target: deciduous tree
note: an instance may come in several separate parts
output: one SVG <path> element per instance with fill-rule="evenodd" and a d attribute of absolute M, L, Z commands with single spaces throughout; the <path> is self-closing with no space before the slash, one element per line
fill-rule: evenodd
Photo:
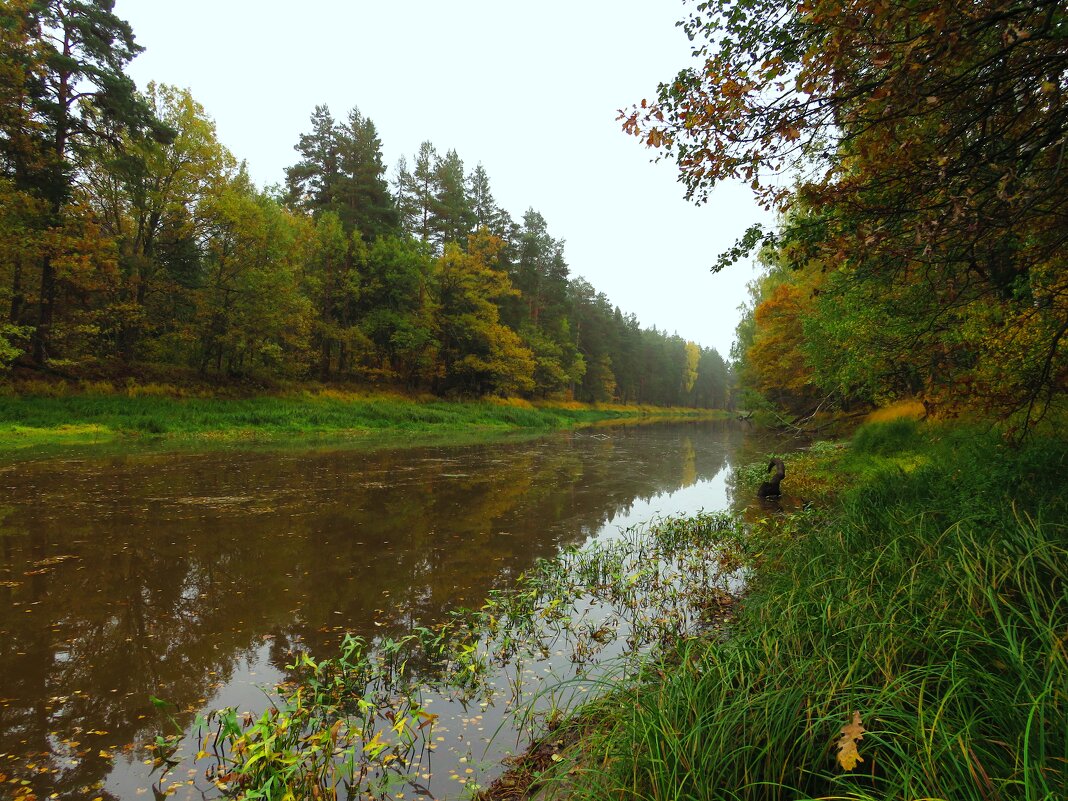
<path fill-rule="evenodd" d="M 1062 166 L 1068 123 L 1068 20 L 1058 0 L 1008 4 L 986 0 L 966 4 L 820 0 L 787 6 L 768 0 L 717 0 L 699 3 L 683 26 L 694 41 L 698 63 L 659 87 L 658 97 L 623 114 L 625 129 L 675 158 L 689 195 L 699 201 L 722 179 L 745 179 L 768 207 L 797 211 L 777 237 L 751 229 L 720 267 L 760 242 L 790 248 L 796 267 L 840 270 L 843 278 L 828 285 L 828 293 L 908 296 L 887 336 L 870 338 L 885 362 L 906 361 L 932 402 L 975 402 L 1006 414 L 1025 409 L 1027 424 L 1068 386 L 1068 296 L 1062 255 L 1068 240 L 1068 178 Z M 788 168 L 800 177 L 795 189 L 778 177 Z M 1012 375 L 999 367 L 1009 362 L 1019 369 Z"/>

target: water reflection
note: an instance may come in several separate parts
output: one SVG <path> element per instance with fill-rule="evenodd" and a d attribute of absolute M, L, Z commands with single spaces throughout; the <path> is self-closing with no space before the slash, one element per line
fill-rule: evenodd
<path fill-rule="evenodd" d="M 138 744 L 158 731 L 161 721 L 149 702 L 150 694 L 169 699 L 186 712 L 211 704 L 255 703 L 253 684 L 277 679 L 296 640 L 319 656 L 330 655 L 345 630 L 369 638 L 439 621 L 455 605 L 474 605 L 539 559 L 616 526 L 667 512 L 726 507 L 723 469 L 745 434 L 733 425 L 708 423 L 615 428 L 560 434 L 532 441 L 398 450 L 146 455 L 20 463 L 0 469 L 0 749 L 0 772 L 26 781 L 37 796 L 134 798 L 152 782 Z"/>

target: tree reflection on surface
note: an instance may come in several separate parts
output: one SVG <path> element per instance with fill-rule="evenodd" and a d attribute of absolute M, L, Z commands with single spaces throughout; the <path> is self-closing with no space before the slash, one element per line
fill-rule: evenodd
<path fill-rule="evenodd" d="M 0 772 L 26 780 L 37 796 L 95 797 L 109 774 L 130 774 L 121 787 L 150 784 L 138 744 L 157 732 L 161 723 L 148 698 L 153 695 L 173 701 L 186 717 L 210 698 L 228 704 L 242 698 L 238 684 L 272 679 L 254 670 L 265 661 L 280 676 L 290 644 L 299 641 L 315 655 L 330 655 L 345 630 L 369 638 L 436 622 L 457 605 L 476 605 L 534 562 L 595 534 L 611 520 L 645 511 L 651 516 L 668 494 L 716 477 L 743 440 L 743 431 L 729 424 L 706 423 L 627 427 L 558 434 L 534 441 L 394 450 L 132 455 L 98 459 L 25 462 L 0 469 L 5 502 L 0 508 Z M 726 506 L 723 497 L 708 497 L 706 509 Z"/>

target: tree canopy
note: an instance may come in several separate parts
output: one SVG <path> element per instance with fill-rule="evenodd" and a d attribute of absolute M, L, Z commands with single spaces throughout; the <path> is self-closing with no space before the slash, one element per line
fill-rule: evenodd
<path fill-rule="evenodd" d="M 682 25 L 693 42 L 696 64 L 660 86 L 658 94 L 622 114 L 624 129 L 675 160 L 689 196 L 700 202 L 720 180 L 746 180 L 763 203 L 786 215 L 778 232 L 751 228 L 719 262 L 720 268 L 759 245 L 773 250 L 786 269 L 825 274 L 807 311 L 798 312 L 804 323 L 806 363 L 815 368 L 812 384 L 843 397 L 915 394 L 946 413 L 970 404 L 993 408 L 1005 417 L 1023 411 L 1025 427 L 1063 393 L 1068 379 L 1068 279 L 1063 253 L 1068 231 L 1068 185 L 1063 165 L 1068 117 L 1068 12 L 1055 0 L 1008 4 L 993 0 L 966 3 L 809 0 L 787 6 L 767 0 L 718 0 L 697 3 Z"/>
<path fill-rule="evenodd" d="M 0 372 L 45 370 L 74 379 L 173 371 L 217 379 L 343 381 L 442 393 L 712 406 L 726 404 L 728 379 L 717 353 L 656 329 L 644 329 L 571 271 L 563 244 L 539 212 L 528 208 L 520 223 L 496 203 L 487 169 L 427 141 L 388 178 L 376 124 L 356 106 L 339 118 L 324 104 L 314 108 L 281 187 L 265 190 L 253 184 L 238 159 L 219 142 L 209 113 L 185 90 L 153 83 L 138 92 L 124 67 L 142 50 L 110 0 L 7 0 L 0 22 Z"/>

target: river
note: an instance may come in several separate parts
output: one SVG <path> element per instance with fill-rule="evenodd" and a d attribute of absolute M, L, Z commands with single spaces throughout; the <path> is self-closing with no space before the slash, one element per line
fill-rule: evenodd
<path fill-rule="evenodd" d="M 435 623 L 457 605 L 478 605 L 492 589 L 505 587 L 537 559 L 660 515 L 728 508 L 727 469 L 742 453 L 763 454 L 744 428 L 734 423 L 685 423 L 608 427 L 455 446 L 355 447 L 190 453 L 81 454 L 5 463 L 0 469 L 0 772 L 0 797 L 7 787 L 42 798 L 138 799 L 150 790 L 199 799 L 206 791 L 196 769 L 183 766 L 162 781 L 144 747 L 165 724 L 149 697 L 168 699 L 177 725 L 188 725 L 195 711 L 229 705 L 259 709 L 297 644 L 319 657 L 330 656 L 346 631 L 369 639 Z M 492 740 L 492 715 L 476 708 L 462 718 L 473 731 L 458 735 L 465 765 L 491 752 L 472 746 Z"/>

